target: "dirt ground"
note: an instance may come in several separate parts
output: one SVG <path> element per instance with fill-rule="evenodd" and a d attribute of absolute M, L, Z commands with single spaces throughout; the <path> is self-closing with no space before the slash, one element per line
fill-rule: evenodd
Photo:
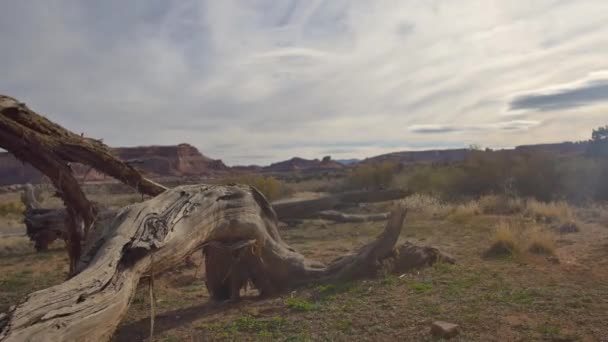
<path fill-rule="evenodd" d="M 507 257 L 488 259 L 482 256 L 490 246 L 495 226 L 506 219 L 525 226 L 531 219 L 520 216 L 473 215 L 452 220 L 412 211 L 408 217 L 401 239 L 438 247 L 454 256 L 458 263 L 454 265 L 439 263 L 432 267 L 401 275 L 387 275 L 376 279 L 338 284 L 315 284 L 275 298 L 257 299 L 255 290 L 249 290 L 242 302 L 210 303 L 204 284 L 204 272 L 199 254 L 193 257 L 194 265 L 186 265 L 169 273 L 157 276 L 155 280 L 156 311 L 154 341 L 431 341 L 430 325 L 433 320 L 443 320 L 459 324 L 462 332 L 454 341 L 608 341 L 608 225 L 582 213 L 577 223 L 581 232 L 555 235 L 557 246 L 554 257 L 521 252 Z M 29 292 L 61 282 L 67 275 L 67 259 L 60 243 L 56 243 L 51 251 L 43 254 L 35 253 L 24 237 L 2 238 L 13 247 L 0 249 L 0 313 Z M 309 220 L 281 232 L 286 241 L 305 255 L 326 262 L 368 241 L 383 229 L 384 222 L 345 224 L 335 224 L 319 220 Z M 148 281 L 143 279 L 126 318 L 112 340 L 133 342 L 147 340 L 150 332 L 150 305 Z"/>

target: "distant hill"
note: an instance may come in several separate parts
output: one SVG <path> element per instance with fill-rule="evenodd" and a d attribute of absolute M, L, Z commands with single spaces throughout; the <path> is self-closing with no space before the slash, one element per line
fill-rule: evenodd
<path fill-rule="evenodd" d="M 355 164 L 361 161 L 360 159 L 338 159 L 337 162 L 344 165 L 350 165 Z"/>
<path fill-rule="evenodd" d="M 160 146 L 122 147 L 112 149 L 113 153 L 122 160 L 126 161 L 150 177 L 179 176 L 194 176 L 203 175 L 215 172 L 227 171 L 230 169 L 220 160 L 214 160 L 200 153 L 194 146 L 187 144 L 178 144 L 180 145 Z M 30 182 L 34 183 L 42 181 L 42 174 L 28 164 L 24 164 L 8 152 L 0 153 L 0 185 L 17 184 Z M 86 180 L 104 180 L 106 176 L 84 166 L 75 164 L 72 168 L 77 176 L 82 179 L 86 176 Z"/>
<path fill-rule="evenodd" d="M 232 168 L 227 167 L 221 160 L 212 159 L 202 154 L 194 146 L 187 144 L 159 146 L 120 147 L 113 149 L 114 154 L 121 159 L 128 162 L 151 178 L 162 177 L 201 176 L 230 171 L 254 173 L 263 172 L 269 173 L 290 172 L 306 172 L 339 171 L 360 163 L 374 163 L 386 161 L 394 161 L 403 164 L 432 163 L 446 163 L 463 161 L 471 150 L 465 149 L 457 149 L 395 152 L 376 156 L 361 160 L 355 159 L 333 160 L 328 156 L 321 159 L 307 159 L 295 157 L 291 159 L 275 163 L 265 167 L 255 166 L 236 166 Z M 24 164 L 8 153 L 0 151 L 0 185 L 20 184 L 30 182 L 35 183 L 42 181 L 42 175 L 34 168 L 28 164 Z M 533 152 L 549 154 L 561 157 L 570 157 L 584 154 L 588 147 L 589 142 L 564 142 L 564 143 L 530 145 L 517 146 L 515 149 L 503 151 L 509 153 Z M 79 164 L 72 164 L 73 169 L 79 179 L 94 180 L 102 180 L 107 179 L 104 175 Z"/>
<path fill-rule="evenodd" d="M 328 170 L 340 170 L 346 167 L 342 164 L 333 160 L 328 156 L 321 160 L 317 159 L 312 159 L 312 160 L 295 157 L 289 160 L 275 163 L 261 169 L 265 172 L 282 172 L 305 171 L 310 172 Z"/>
<path fill-rule="evenodd" d="M 470 151 L 469 149 L 448 149 L 444 150 L 406 151 L 385 154 L 368 158 L 360 162 L 363 163 L 374 163 L 386 161 L 394 161 L 403 164 L 430 163 L 446 163 L 462 161 L 465 159 Z M 561 143 L 528 145 L 522 145 L 509 150 L 504 150 L 504 152 L 511 153 L 542 153 L 556 156 L 557 157 L 570 157 L 584 154 L 588 147 L 589 142 L 565 142 Z"/>

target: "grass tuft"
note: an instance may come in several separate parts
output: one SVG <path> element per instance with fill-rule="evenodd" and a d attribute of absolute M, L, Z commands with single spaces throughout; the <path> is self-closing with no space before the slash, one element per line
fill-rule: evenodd
<path fill-rule="evenodd" d="M 498 257 L 511 256 L 519 251 L 519 245 L 514 230 L 510 224 L 504 221 L 501 221 L 495 231 L 493 238 L 493 241 L 490 248 L 485 252 L 484 257 Z"/>
<path fill-rule="evenodd" d="M 533 199 L 527 200 L 526 210 L 526 214 L 531 217 L 540 222 L 551 223 L 571 223 L 575 222 L 575 214 L 573 209 L 565 201 L 553 202 L 541 202 Z"/>
<path fill-rule="evenodd" d="M 528 247 L 528 251 L 535 254 L 554 255 L 556 247 L 554 237 L 548 232 L 542 230 L 538 228 L 533 228 L 527 235 Z"/>

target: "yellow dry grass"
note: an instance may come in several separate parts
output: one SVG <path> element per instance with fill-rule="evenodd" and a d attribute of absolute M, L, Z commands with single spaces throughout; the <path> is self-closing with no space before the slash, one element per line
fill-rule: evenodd
<path fill-rule="evenodd" d="M 504 215 L 513 214 L 522 211 L 524 207 L 523 201 L 519 198 L 509 198 L 505 196 L 493 195 L 486 195 L 479 198 L 478 202 L 481 210 L 484 214 L 493 214 Z"/>
<path fill-rule="evenodd" d="M 445 217 L 451 210 L 450 206 L 442 202 L 436 197 L 424 194 L 413 194 L 403 199 L 402 202 L 410 211 L 425 214 L 434 217 Z"/>
<path fill-rule="evenodd" d="M 526 214 L 540 221 L 544 221 L 564 223 L 570 223 L 575 221 L 575 213 L 572 207 L 569 206 L 567 202 L 563 201 L 553 202 L 541 202 L 533 199 L 527 200 L 526 209 Z"/>
<path fill-rule="evenodd" d="M 0 256 L 15 254 L 28 251 L 33 251 L 33 245 L 26 236 L 9 236 L 0 238 Z"/>
<path fill-rule="evenodd" d="M 529 252 L 537 254 L 552 255 L 555 253 L 556 245 L 555 240 L 553 236 L 550 232 L 543 230 L 538 227 L 534 227 L 534 228 L 528 231 L 526 235 L 526 240 L 528 244 L 527 249 Z"/>
<path fill-rule="evenodd" d="M 520 249 L 520 245 L 518 237 L 514 227 L 510 223 L 506 221 L 500 221 L 495 229 L 490 248 L 486 251 L 485 256 L 490 257 L 509 256 L 517 253 Z"/>
<path fill-rule="evenodd" d="M 474 217 L 481 214 L 481 209 L 479 203 L 476 201 L 472 201 L 461 204 L 454 205 L 448 217 L 449 220 L 455 223 L 463 224 L 468 222 Z"/>

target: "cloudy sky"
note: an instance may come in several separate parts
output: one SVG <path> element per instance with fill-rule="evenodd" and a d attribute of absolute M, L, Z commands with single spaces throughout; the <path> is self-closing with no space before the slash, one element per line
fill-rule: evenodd
<path fill-rule="evenodd" d="M 13 96 L 72 130 L 103 139 L 111 146 L 190 143 L 209 156 L 234 164 L 262 164 L 295 156 L 344 158 L 363 157 L 396 150 L 459 147 L 475 144 L 493 147 L 508 147 L 520 144 L 588 139 L 592 128 L 608 123 L 608 0 L 386 0 L 206 0 L 116 0 L 94 1 L 44 0 L 4 0 L 0 12 L 0 93 Z"/>

